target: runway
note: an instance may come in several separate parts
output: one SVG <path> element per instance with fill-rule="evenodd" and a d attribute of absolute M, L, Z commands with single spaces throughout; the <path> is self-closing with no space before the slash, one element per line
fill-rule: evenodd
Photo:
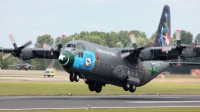
<path fill-rule="evenodd" d="M 121 95 L 119 96 L 12 96 L 0 97 L 0 110 L 33 110 L 54 109 L 84 109 L 89 108 L 93 109 L 110 108 L 149 108 L 170 107 L 200 107 L 200 95 L 124 95 L 126 96 Z"/>

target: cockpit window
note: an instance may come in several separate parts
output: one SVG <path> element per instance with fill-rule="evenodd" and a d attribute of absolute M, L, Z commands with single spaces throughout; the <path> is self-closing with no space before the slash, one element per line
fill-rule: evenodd
<path fill-rule="evenodd" d="M 67 47 L 71 47 L 71 44 L 67 44 L 66 48 Z"/>
<path fill-rule="evenodd" d="M 74 44 L 67 44 L 66 48 L 67 47 L 77 48 L 76 47 L 76 45 Z"/>
<path fill-rule="evenodd" d="M 79 43 L 77 43 L 77 49 L 84 50 L 85 50 L 85 46 L 83 44 Z"/>

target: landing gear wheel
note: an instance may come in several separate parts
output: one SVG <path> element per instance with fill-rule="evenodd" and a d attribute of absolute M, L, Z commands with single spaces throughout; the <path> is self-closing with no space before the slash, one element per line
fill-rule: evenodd
<path fill-rule="evenodd" d="M 90 83 L 89 82 L 88 87 L 90 91 L 94 91 L 95 89 L 95 84 L 94 83 Z"/>
<path fill-rule="evenodd" d="M 130 84 L 126 83 L 121 84 L 123 85 L 123 89 L 126 91 L 128 91 L 130 87 Z"/>
<path fill-rule="evenodd" d="M 70 73 L 69 78 L 72 83 L 74 80 L 74 74 L 72 73 Z"/>
<path fill-rule="evenodd" d="M 78 73 L 74 73 L 74 81 L 78 82 L 79 80 L 79 74 Z"/>
<path fill-rule="evenodd" d="M 102 85 L 96 85 L 95 89 L 96 93 L 100 93 L 102 89 Z"/>
<path fill-rule="evenodd" d="M 134 85 L 130 85 L 129 91 L 131 92 L 135 92 L 136 88 L 136 86 Z"/>

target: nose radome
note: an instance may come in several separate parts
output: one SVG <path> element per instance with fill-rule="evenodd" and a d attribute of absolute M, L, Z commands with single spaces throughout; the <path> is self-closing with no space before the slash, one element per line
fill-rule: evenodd
<path fill-rule="evenodd" d="M 66 69 L 67 67 L 67 69 L 72 67 L 74 62 L 74 56 L 75 58 L 74 54 L 73 54 L 70 52 L 63 52 L 62 54 L 61 52 L 58 59 L 62 66 L 64 66 Z"/>

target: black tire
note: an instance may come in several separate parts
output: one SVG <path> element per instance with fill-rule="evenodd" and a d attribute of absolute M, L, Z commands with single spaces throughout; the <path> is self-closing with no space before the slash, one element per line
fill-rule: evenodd
<path fill-rule="evenodd" d="M 80 74 L 76 73 L 74 75 L 74 81 L 78 82 L 79 80 L 79 75 Z"/>
<path fill-rule="evenodd" d="M 90 83 L 89 82 L 88 87 L 90 91 L 94 91 L 95 89 L 95 84 L 94 83 Z"/>
<path fill-rule="evenodd" d="M 136 86 L 134 85 L 130 85 L 129 91 L 131 92 L 135 92 L 136 88 Z"/>
<path fill-rule="evenodd" d="M 74 74 L 72 73 L 70 73 L 69 78 L 72 83 L 74 80 Z"/>
<path fill-rule="evenodd" d="M 126 83 L 121 84 L 123 85 L 123 89 L 126 91 L 128 91 L 130 87 L 130 84 Z"/>
<path fill-rule="evenodd" d="M 102 85 L 97 85 L 95 88 L 95 92 L 98 93 L 100 93 L 102 89 Z"/>
<path fill-rule="evenodd" d="M 47 76 L 50 77 L 50 75 Z"/>

